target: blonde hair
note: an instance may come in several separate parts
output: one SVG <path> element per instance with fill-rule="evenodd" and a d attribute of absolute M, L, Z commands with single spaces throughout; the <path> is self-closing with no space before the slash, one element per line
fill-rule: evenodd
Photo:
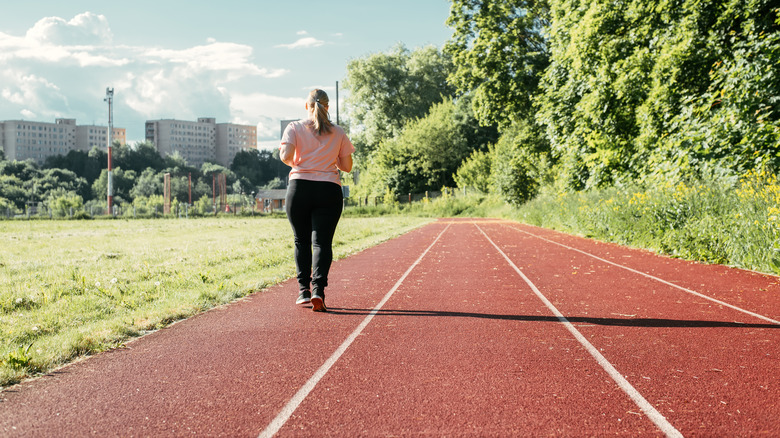
<path fill-rule="evenodd" d="M 320 136 L 323 132 L 330 133 L 332 125 L 330 120 L 327 108 L 329 104 L 329 99 L 327 93 L 320 89 L 315 89 L 310 92 L 307 102 L 310 108 L 314 109 L 311 115 L 311 119 L 314 124 L 314 128 Z"/>

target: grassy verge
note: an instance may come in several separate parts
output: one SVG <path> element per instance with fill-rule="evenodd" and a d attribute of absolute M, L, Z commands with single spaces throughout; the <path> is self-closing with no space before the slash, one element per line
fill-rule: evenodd
<path fill-rule="evenodd" d="M 229 302 L 294 276 L 291 229 L 285 218 L 226 218 L 188 220 L 18 221 L 0 223 L 0 241 L 4 250 L 0 255 L 0 385 L 9 385 L 29 376 L 45 372 L 80 357 L 115 347 L 131 338 L 215 306 Z M 341 258 L 401 234 L 426 222 L 424 218 L 386 216 L 377 218 L 342 218 L 334 242 L 334 257 Z"/>
<path fill-rule="evenodd" d="M 652 188 L 626 187 L 567 194 L 544 194 L 504 216 L 518 221 L 626 245 L 643 248 L 685 259 L 728 265 L 780 275 L 780 186 L 775 175 L 764 172 L 749 173 L 736 181 L 713 180 L 706 183 L 666 185 Z"/>

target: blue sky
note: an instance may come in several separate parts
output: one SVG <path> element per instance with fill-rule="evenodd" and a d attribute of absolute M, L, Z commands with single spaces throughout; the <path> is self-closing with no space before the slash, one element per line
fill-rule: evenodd
<path fill-rule="evenodd" d="M 388 50 L 400 42 L 410 49 L 432 44 L 440 48 L 452 33 L 445 24 L 450 6 L 449 0 L 398 0 L 377 2 L 369 0 L 298 1 L 205 1 L 135 0 L 131 2 L 63 0 L 30 1 L 3 5 L 0 24 L 0 120 L 25 120 L 53 122 L 56 117 L 77 118 L 77 123 L 107 125 L 107 105 L 103 102 L 106 86 L 115 88 L 114 125 L 126 128 L 129 142 L 142 141 L 145 120 L 167 118 L 194 120 L 198 117 L 217 117 L 217 121 L 257 125 L 260 144 L 267 147 L 279 140 L 279 120 L 304 117 L 303 101 L 311 88 L 322 87 L 335 99 L 335 83 L 344 79 L 349 60 Z"/>

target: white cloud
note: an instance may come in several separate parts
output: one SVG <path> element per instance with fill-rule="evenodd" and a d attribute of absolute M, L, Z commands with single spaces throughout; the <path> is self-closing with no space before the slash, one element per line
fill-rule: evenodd
<path fill-rule="evenodd" d="M 77 118 L 79 123 L 105 123 L 106 108 L 103 101 L 105 86 L 115 87 L 115 123 L 128 129 L 129 141 L 143 140 L 143 123 L 146 119 L 169 118 L 193 120 L 198 117 L 210 116 L 222 121 L 255 124 L 264 117 L 265 111 L 254 111 L 242 104 L 242 88 L 256 80 L 281 78 L 290 72 L 286 69 L 260 66 L 255 60 L 252 46 L 208 38 L 204 44 L 182 49 L 112 45 L 113 36 L 106 17 L 87 12 L 68 20 L 50 16 L 39 21 L 21 37 L 0 33 L 0 92 L 5 103 L 0 110 L 0 120 L 15 118 L 20 114 L 27 119 L 44 118 L 40 121 L 51 121 L 57 117 Z M 266 136 L 270 136 L 272 123 L 264 122 L 268 127 Z M 285 106 L 277 102 L 270 106 L 281 109 Z M 234 110 L 234 101 L 240 104 Z"/>
<path fill-rule="evenodd" d="M 275 69 L 261 68 L 250 61 L 253 49 L 249 46 L 233 43 L 225 43 L 213 42 L 206 45 L 198 46 L 183 50 L 161 49 L 152 49 L 145 52 L 143 56 L 155 62 L 165 62 L 175 64 L 183 64 L 196 71 L 223 71 L 228 72 L 231 79 L 246 76 L 259 76 L 267 78 L 278 78 L 289 72 L 285 69 Z"/>
<path fill-rule="evenodd" d="M 67 111 L 68 107 L 68 99 L 57 86 L 46 79 L 32 74 L 28 75 L 24 75 L 17 72 L 3 75 L 3 79 L 9 78 L 17 85 L 14 87 L 3 87 L 0 94 L 7 103 L 14 104 L 22 108 L 20 111 L 25 118 L 30 118 L 37 113 L 55 117 Z"/>
<path fill-rule="evenodd" d="M 296 32 L 297 35 L 307 35 L 308 33 L 307 31 L 303 30 Z"/>
<path fill-rule="evenodd" d="M 44 44 L 92 45 L 111 43 L 113 36 L 106 17 L 89 12 L 85 12 L 68 21 L 58 17 L 47 17 L 40 20 L 26 33 L 27 38 Z"/>
<path fill-rule="evenodd" d="M 250 94 L 238 94 L 232 97 L 231 102 L 231 109 L 239 113 L 248 114 L 254 113 L 254 114 L 282 119 L 293 118 L 305 116 L 305 96 L 297 97 L 288 97 L 276 96 L 263 93 L 252 93 Z"/>
<path fill-rule="evenodd" d="M 299 49 L 302 48 L 312 48 L 321 46 L 325 44 L 325 42 L 312 37 L 305 37 L 299 39 L 295 42 L 290 44 L 281 44 L 276 46 L 278 48 Z"/>

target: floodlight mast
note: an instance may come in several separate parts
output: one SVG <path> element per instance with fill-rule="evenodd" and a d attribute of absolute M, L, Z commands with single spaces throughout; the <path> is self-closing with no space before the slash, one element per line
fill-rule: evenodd
<path fill-rule="evenodd" d="M 113 195 L 112 160 L 112 148 L 113 126 L 113 100 L 114 88 L 106 88 L 106 96 L 104 101 L 108 103 L 108 132 L 107 139 L 108 137 L 107 146 L 107 212 L 109 215 L 113 215 Z"/>

